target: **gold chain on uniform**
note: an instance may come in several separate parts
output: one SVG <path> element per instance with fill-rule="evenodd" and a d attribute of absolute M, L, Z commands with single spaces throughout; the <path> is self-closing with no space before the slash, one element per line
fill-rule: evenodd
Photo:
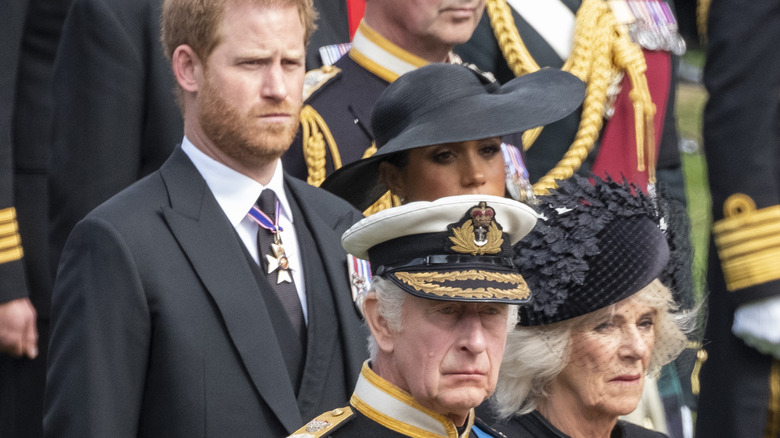
<path fill-rule="evenodd" d="M 653 127 L 655 108 L 650 95 L 645 74 L 646 64 L 640 47 L 631 41 L 626 26 L 619 24 L 605 0 L 583 0 L 576 14 L 574 43 L 571 54 L 561 69 L 575 75 L 586 83 L 586 92 L 579 127 L 573 142 L 561 160 L 544 176 L 534 184 L 534 193 L 543 194 L 556 186 L 555 180 L 570 178 L 593 148 L 603 125 L 604 111 L 608 96 L 607 91 L 613 78 L 620 72 L 627 73 L 633 87 L 629 94 L 634 107 L 637 148 L 638 170 L 644 171 L 646 161 L 650 183 L 655 181 L 655 141 Z M 505 0 L 486 0 L 486 8 L 499 46 L 509 66 L 517 77 L 540 69 L 523 42 L 512 17 L 512 12 Z M 542 127 L 524 132 L 523 139 L 524 146 L 527 150 L 540 134 Z"/>

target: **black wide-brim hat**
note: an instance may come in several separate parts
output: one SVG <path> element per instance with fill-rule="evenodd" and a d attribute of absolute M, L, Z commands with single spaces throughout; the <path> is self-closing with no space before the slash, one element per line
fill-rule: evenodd
<path fill-rule="evenodd" d="M 349 254 L 370 261 L 373 273 L 389 280 L 408 293 L 426 299 L 469 302 L 501 302 L 509 304 L 520 304 L 530 302 L 531 292 L 513 260 L 513 245 L 529 232 L 536 222 L 537 215 L 531 207 L 511 199 L 487 195 L 461 195 L 441 198 L 432 202 L 420 201 L 384 210 L 362 220 L 345 232 L 342 238 L 342 245 Z"/>
<path fill-rule="evenodd" d="M 435 63 L 404 74 L 386 88 L 377 101 L 371 117 L 371 127 L 378 150 L 373 156 L 349 164 L 337 170 L 322 183 L 321 187 L 345 199 L 362 211 L 378 200 L 387 190 L 379 175 L 379 163 L 392 154 L 424 146 L 505 136 L 548 124 L 564 118 L 580 106 L 584 98 L 585 84 L 572 74 L 556 69 L 545 69 L 514 78 L 502 86 L 488 75 L 469 65 Z"/>

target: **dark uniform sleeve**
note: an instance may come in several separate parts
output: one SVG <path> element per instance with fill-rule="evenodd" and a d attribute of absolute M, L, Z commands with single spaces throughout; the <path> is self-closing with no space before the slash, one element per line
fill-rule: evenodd
<path fill-rule="evenodd" d="M 701 389 L 697 419 L 697 436 L 780 436 L 780 362 L 748 346 L 731 332 L 734 311 L 743 304 L 780 295 L 780 145 L 780 51 L 777 46 L 780 36 L 780 3 L 775 0 L 712 0 L 708 22 L 708 47 L 704 78 L 709 97 L 704 116 L 704 146 L 707 160 L 714 222 L 708 273 L 709 299 L 705 347 L 707 354 L 701 373 Z"/>
<path fill-rule="evenodd" d="M 12 1 L 3 3 L 0 7 L 0 16 L 4 17 L 3 24 L 0 28 L 0 54 L 3 60 L 0 64 L 0 304 L 27 296 L 22 257 L 23 253 L 18 228 L 14 198 L 14 163 L 12 137 L 12 127 L 18 61 L 27 2 Z"/>
<path fill-rule="evenodd" d="M 715 240 L 730 296 L 736 304 L 780 294 L 780 175 L 780 51 L 777 46 L 780 36 L 780 3 L 770 0 L 747 2 L 732 0 L 715 0 L 712 5 L 709 26 L 708 58 L 705 73 L 705 84 L 710 95 L 704 118 L 704 137 L 712 199 Z M 739 13 L 740 19 L 736 20 L 732 14 Z"/>
<path fill-rule="evenodd" d="M 159 167 L 182 138 L 182 120 L 175 100 L 173 79 L 169 62 L 164 58 L 159 40 L 160 0 L 75 0 L 65 23 L 55 67 L 54 108 L 54 128 L 50 174 L 53 260 L 57 260 L 68 235 L 77 222 L 95 207 L 138 179 Z"/>

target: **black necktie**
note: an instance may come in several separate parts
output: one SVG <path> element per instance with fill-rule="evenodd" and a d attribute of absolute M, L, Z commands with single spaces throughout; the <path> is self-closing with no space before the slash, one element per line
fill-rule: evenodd
<path fill-rule="evenodd" d="M 306 344 L 306 328 L 301 303 L 290 271 L 287 266 L 286 256 L 283 250 L 279 251 L 282 245 L 281 234 L 277 236 L 271 231 L 259 226 L 257 241 L 261 269 L 265 275 L 268 283 L 272 286 L 286 311 L 294 329 L 305 347 Z M 276 212 L 277 198 L 275 193 L 270 188 L 262 191 L 257 203 L 260 210 L 268 216 L 273 223 L 277 223 Z M 273 269 L 270 273 L 269 266 Z M 289 277 L 289 281 L 284 280 Z"/>

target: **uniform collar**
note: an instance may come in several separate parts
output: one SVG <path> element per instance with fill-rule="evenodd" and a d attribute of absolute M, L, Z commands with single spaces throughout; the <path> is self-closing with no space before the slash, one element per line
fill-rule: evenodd
<path fill-rule="evenodd" d="M 389 41 L 372 28 L 363 20 L 360 24 L 353 39 L 349 55 L 354 61 L 373 74 L 389 82 L 393 82 L 401 75 L 428 64 L 426 60 L 415 55 L 403 49 Z M 448 62 L 453 63 L 461 63 L 460 58 L 450 51 Z"/>
<path fill-rule="evenodd" d="M 447 417 L 427 409 L 415 401 L 410 394 L 389 382 L 373 372 L 366 361 L 363 365 L 355 390 L 349 403 L 364 415 L 382 426 L 402 434 L 413 437 L 424 437 L 464 438 L 468 437 L 474 421 L 475 416 L 472 408 L 467 421 L 467 426 L 464 433 L 459 437 L 454 423 Z"/>

